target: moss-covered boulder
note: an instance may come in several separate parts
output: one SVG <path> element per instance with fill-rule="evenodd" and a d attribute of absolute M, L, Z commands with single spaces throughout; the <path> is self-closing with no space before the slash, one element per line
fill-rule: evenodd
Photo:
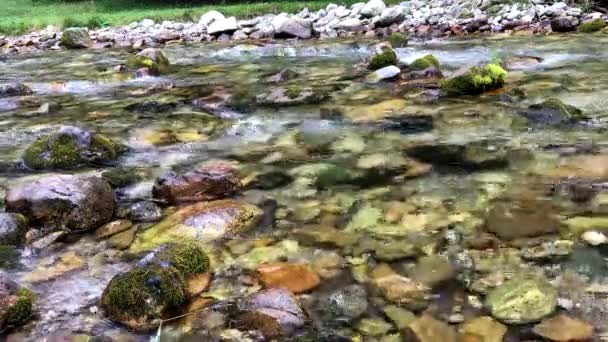
<path fill-rule="evenodd" d="M 440 63 L 438 59 L 433 55 L 429 54 L 422 57 L 418 58 L 411 63 L 408 67 L 413 70 L 423 70 L 432 67 L 438 68 L 440 67 Z"/>
<path fill-rule="evenodd" d="M 120 167 L 116 168 L 110 169 L 102 173 L 102 178 L 106 179 L 114 188 L 120 188 L 128 186 L 139 182 L 143 180 L 144 178 L 143 174 L 137 168 L 127 167 Z"/>
<path fill-rule="evenodd" d="M 393 48 L 401 48 L 407 46 L 408 42 L 409 39 L 407 35 L 399 32 L 393 32 L 388 38 L 388 40 Z"/>
<path fill-rule="evenodd" d="M 596 18 L 598 19 L 591 20 L 583 23 L 579 25 L 578 30 L 578 32 L 585 33 L 591 33 L 599 31 L 606 27 L 606 24 L 604 20 L 600 18 Z"/>
<path fill-rule="evenodd" d="M 539 124 L 552 125 L 573 124 L 588 119 L 581 110 L 573 106 L 564 103 L 560 100 L 556 98 L 551 98 L 539 103 L 530 105 L 526 110 L 522 112 L 522 115 L 526 117 L 530 123 Z"/>
<path fill-rule="evenodd" d="M 148 48 L 143 50 L 128 60 L 128 66 L 132 68 L 147 68 L 153 74 L 157 75 L 165 72 L 170 65 L 170 63 L 168 59 L 162 51 L 162 50 L 154 48 Z"/>
<path fill-rule="evenodd" d="M 77 127 L 69 126 L 63 126 L 55 132 L 39 138 L 30 145 L 25 151 L 23 156 L 23 160 L 26 166 L 35 169 L 71 169 L 92 164 L 100 164 L 112 161 L 116 159 L 121 151 L 122 147 L 101 134 L 97 134 Z"/>
<path fill-rule="evenodd" d="M 4 245 L 7 246 L 14 246 L 18 247 L 23 245 L 25 242 L 25 236 L 28 228 L 27 223 L 27 218 L 21 214 L 7 213 L 0 213 L 0 246 Z"/>
<path fill-rule="evenodd" d="M 191 239 L 201 242 L 207 242 L 236 235 L 254 227 L 262 216 L 263 211 L 254 205 L 234 200 L 220 200 L 209 202 L 200 202 L 182 208 L 167 217 L 138 236 L 132 245 L 130 251 L 135 252 L 148 251 L 167 243 L 183 241 L 185 239 Z"/>
<path fill-rule="evenodd" d="M 0 274 L 0 334 L 4 332 L 21 326 L 27 322 L 31 317 L 33 313 L 33 306 L 35 299 L 34 295 L 30 290 L 20 287 L 6 275 Z"/>
<path fill-rule="evenodd" d="M 464 67 L 456 71 L 449 77 L 440 82 L 441 89 L 450 95 L 477 95 L 487 91 L 493 90 L 503 87 L 507 73 L 499 64 L 488 64 L 484 66 Z"/>
<path fill-rule="evenodd" d="M 61 44 L 65 47 L 69 49 L 73 49 L 86 48 L 94 44 L 90 37 L 86 28 L 72 27 L 73 28 L 68 28 L 63 31 L 61 40 Z"/>
<path fill-rule="evenodd" d="M 546 279 L 538 275 L 519 275 L 504 283 L 489 293 L 486 299 L 486 305 L 493 317 L 503 322 L 511 324 L 525 324 L 539 321 L 553 313 L 557 305 L 557 291 Z"/>
<path fill-rule="evenodd" d="M 376 45 L 368 60 L 368 68 L 372 70 L 376 70 L 392 65 L 396 65 L 398 62 L 397 56 L 395 52 L 389 43 L 383 43 Z"/>
<path fill-rule="evenodd" d="M 151 330 L 157 327 L 161 320 L 180 314 L 183 310 L 191 297 L 197 293 L 191 290 L 193 280 L 198 277 L 209 273 L 209 259 L 203 250 L 197 245 L 193 243 L 172 244 L 161 247 L 147 255 L 140 261 L 134 269 L 118 275 L 111 280 L 102 295 L 101 304 L 112 321 L 122 324 L 134 330 L 141 331 Z"/>

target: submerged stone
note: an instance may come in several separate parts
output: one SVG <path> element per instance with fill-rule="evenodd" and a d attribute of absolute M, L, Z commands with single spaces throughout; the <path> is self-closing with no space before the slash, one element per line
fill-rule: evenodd
<path fill-rule="evenodd" d="M 499 64 L 486 64 L 488 65 L 477 67 L 463 67 L 455 72 L 447 78 L 440 82 L 441 89 L 450 95 L 477 95 L 488 91 L 497 89 L 503 86 L 507 73 Z"/>
<path fill-rule="evenodd" d="M 552 341 L 558 341 L 562 342 L 573 341 L 586 341 L 592 339 L 594 327 L 590 324 L 584 321 L 572 318 L 564 314 L 562 314 L 543 320 L 542 322 L 534 326 L 533 331 L 535 334 Z"/>
<path fill-rule="evenodd" d="M 440 63 L 438 59 L 433 55 L 429 54 L 422 57 L 418 58 L 408 65 L 408 68 L 414 70 L 424 70 L 433 67 L 439 69 L 440 65 Z"/>
<path fill-rule="evenodd" d="M 152 48 L 146 48 L 133 57 L 128 60 L 128 66 L 132 68 L 147 68 L 153 74 L 157 75 L 166 71 L 170 65 L 170 63 L 168 59 L 160 49 Z"/>
<path fill-rule="evenodd" d="M 588 119 L 581 110 L 573 106 L 565 104 L 560 100 L 556 98 L 552 98 L 539 103 L 530 105 L 527 110 L 521 114 L 528 119 L 530 123 L 551 125 L 568 124 L 573 124 Z"/>
<path fill-rule="evenodd" d="M 539 321 L 553 313 L 557 305 L 557 290 L 543 277 L 534 275 L 520 275 L 506 282 L 490 292 L 486 299 L 486 305 L 494 318 L 509 324 L 525 324 Z"/>
<path fill-rule="evenodd" d="M 114 199 L 112 189 L 108 182 L 99 177 L 84 177 L 68 175 L 51 175 L 29 183 L 13 188 L 6 194 L 5 203 L 8 211 L 20 213 L 27 217 L 33 225 L 64 227 L 73 231 L 81 231 L 95 228 L 110 221 L 112 217 L 114 208 Z"/>
<path fill-rule="evenodd" d="M 114 161 L 118 156 L 122 148 L 120 146 L 101 134 L 94 133 L 77 127 L 69 126 L 64 126 L 55 132 L 39 138 L 30 145 L 25 151 L 23 156 L 23 160 L 26 166 L 35 169 L 71 169 L 91 164 L 100 164 Z"/>
<path fill-rule="evenodd" d="M 320 285 L 320 279 L 316 272 L 309 266 L 304 264 L 274 263 L 260 266 L 256 269 L 256 271 L 262 283 L 268 288 L 283 288 L 295 294 L 309 291 Z"/>
<path fill-rule="evenodd" d="M 31 95 L 33 92 L 30 87 L 22 83 L 5 83 L 0 85 L 0 98 L 4 97 L 23 96 L 27 95 Z"/>
<path fill-rule="evenodd" d="M 389 80 L 394 79 L 398 77 L 401 71 L 397 66 L 392 65 L 384 67 L 375 71 L 367 76 L 366 80 L 373 83 L 385 80 Z"/>
<path fill-rule="evenodd" d="M 407 154 L 421 161 L 440 166 L 446 166 L 459 167 L 470 170 L 494 169 L 507 167 L 509 164 L 509 151 L 504 141 L 482 140 L 459 144 L 441 143 L 417 145 L 407 149 Z"/>
<path fill-rule="evenodd" d="M 140 172 L 135 168 L 128 168 L 118 167 L 103 172 L 101 176 L 105 179 L 115 188 L 120 188 L 128 186 L 138 182 L 142 181 L 144 178 Z"/>
<path fill-rule="evenodd" d="M 239 301 L 239 309 L 242 313 L 239 318 L 239 321 L 248 327 L 258 330 L 267 338 L 278 338 L 282 336 L 289 336 L 306 323 L 306 316 L 300 305 L 298 299 L 291 293 L 283 289 L 275 289 L 261 290 Z"/>
<path fill-rule="evenodd" d="M 2 274 L 0 272 L 0 333 L 2 333 L 20 327 L 29 321 L 33 314 L 33 305 L 35 300 L 35 296 L 30 290 L 21 287 L 16 283 L 10 279 L 8 275 Z"/>
<path fill-rule="evenodd" d="M 507 331 L 507 327 L 499 322 L 488 316 L 480 316 L 466 321 L 462 327 L 462 331 L 465 337 L 465 341 L 469 341 L 470 336 L 471 341 L 490 342 L 503 342 L 503 338 Z"/>
<path fill-rule="evenodd" d="M 135 252 L 150 250 L 165 243 L 189 240 L 194 240 L 202 242 L 206 242 L 233 236 L 254 228 L 264 212 L 256 206 L 235 200 L 218 200 L 220 201 L 202 202 L 196 203 L 182 208 L 177 211 L 137 236 L 136 240 L 131 246 L 130 251 Z"/>
<path fill-rule="evenodd" d="M 487 215 L 485 221 L 485 229 L 489 232 L 496 234 L 499 238 L 506 240 L 510 240 L 518 238 L 533 237 L 549 234 L 556 234 L 559 230 L 560 224 L 558 219 L 554 217 L 555 210 L 547 200 L 531 198 L 528 199 L 507 198 L 499 200 L 492 206 Z"/>
<path fill-rule="evenodd" d="M 360 285 L 354 284 L 336 290 L 331 293 L 320 298 L 317 304 L 318 308 L 324 319 L 330 322 L 337 322 L 344 321 L 349 322 L 358 318 L 366 312 L 368 307 L 367 293 L 364 287 Z"/>
<path fill-rule="evenodd" d="M 409 325 L 410 328 L 414 333 L 419 342 L 436 342 L 440 341 L 445 342 L 458 342 L 460 338 L 459 334 L 451 326 L 444 322 L 438 320 L 427 314 L 423 314 L 422 316 Z"/>

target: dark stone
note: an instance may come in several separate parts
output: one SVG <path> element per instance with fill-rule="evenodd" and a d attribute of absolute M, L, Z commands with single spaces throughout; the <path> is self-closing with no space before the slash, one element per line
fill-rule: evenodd
<path fill-rule="evenodd" d="M 23 215 L 10 213 L 0 213 L 0 245 L 16 246 L 17 247 L 22 246 L 25 242 L 25 236 L 28 228 L 27 225 L 27 219 Z"/>
<path fill-rule="evenodd" d="M 4 97 L 21 96 L 30 95 L 34 92 L 29 87 L 22 83 L 9 83 L 7 84 L 0 84 L 0 97 Z"/>

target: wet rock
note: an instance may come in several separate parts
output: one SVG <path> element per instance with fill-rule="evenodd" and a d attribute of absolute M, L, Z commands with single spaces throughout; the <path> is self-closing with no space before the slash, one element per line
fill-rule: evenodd
<path fill-rule="evenodd" d="M 278 87 L 272 88 L 267 91 L 256 96 L 255 102 L 260 105 L 265 106 L 274 106 L 278 107 L 320 103 L 328 97 L 329 93 L 321 90 L 308 87 L 299 87 L 294 86 L 290 87 Z"/>
<path fill-rule="evenodd" d="M 239 303 L 239 308 L 242 313 L 239 319 L 241 323 L 250 328 L 258 330 L 267 338 L 277 338 L 283 336 L 288 336 L 305 325 L 306 320 L 306 316 L 295 296 L 289 292 L 283 289 L 267 289 L 251 295 L 243 299 Z"/>
<path fill-rule="evenodd" d="M 564 15 L 553 18 L 550 23 L 552 31 L 557 32 L 569 32 L 574 31 L 579 23 L 578 19 L 571 16 Z"/>
<path fill-rule="evenodd" d="M 376 70 L 387 67 L 393 65 L 397 65 L 398 61 L 396 54 L 390 45 L 390 43 L 385 42 L 376 45 L 368 58 L 368 68 L 372 70 Z"/>
<path fill-rule="evenodd" d="M 146 48 L 128 60 L 127 66 L 135 69 L 140 68 L 147 68 L 152 75 L 157 75 L 166 71 L 170 65 L 170 63 L 168 59 L 162 51 L 162 50 L 155 48 Z"/>
<path fill-rule="evenodd" d="M 3 333 L 12 329 L 17 328 L 25 324 L 31 318 L 33 313 L 34 295 L 31 291 L 21 287 L 16 283 L 10 279 L 8 275 L 0 273 L 0 333 Z"/>
<path fill-rule="evenodd" d="M 445 79 L 440 82 L 441 89 L 450 95 L 477 95 L 487 91 L 494 90 L 502 87 L 507 73 L 502 67 L 496 64 L 488 64 L 484 66 L 463 67 Z"/>
<path fill-rule="evenodd" d="M 124 168 L 120 167 L 118 168 L 114 168 L 103 172 L 101 176 L 105 179 L 115 188 L 122 188 L 134 184 L 143 180 L 144 178 L 140 172 L 135 168 Z"/>
<path fill-rule="evenodd" d="M 346 247 L 355 245 L 361 237 L 359 234 L 336 229 L 336 228 L 324 226 L 308 226 L 294 231 L 294 236 L 297 238 L 303 243 L 315 246 L 321 245 L 325 245 L 339 247 Z"/>
<path fill-rule="evenodd" d="M 519 275 L 501 285 L 490 292 L 486 298 L 486 305 L 494 318 L 509 324 L 525 324 L 539 321 L 553 313 L 557 305 L 557 292 L 549 282 L 542 276 L 530 275 Z"/>
<path fill-rule="evenodd" d="M 459 335 L 451 326 L 444 322 L 438 320 L 424 313 L 422 316 L 409 325 L 410 328 L 414 333 L 419 342 L 434 342 L 438 341 L 447 342 L 458 342 L 460 339 Z"/>
<path fill-rule="evenodd" d="M 411 147 L 406 151 L 408 155 L 424 162 L 434 164 L 432 165 L 458 167 L 470 170 L 495 169 L 507 167 L 509 163 L 509 152 L 502 141 L 481 140 L 463 144 L 455 144 L 443 143 L 419 145 Z"/>
<path fill-rule="evenodd" d="M 154 197 L 164 200 L 171 204 L 219 199 L 229 197 L 238 191 L 240 187 L 240 181 L 236 169 L 229 163 L 218 162 L 208 164 L 200 167 L 193 171 L 180 175 L 173 172 L 168 173 L 157 179 L 152 190 Z"/>
<path fill-rule="evenodd" d="M 503 342 L 503 338 L 507 331 L 507 327 L 499 322 L 488 316 L 480 316 L 467 321 L 462 326 L 462 332 L 466 341 L 495 342 Z"/>
<path fill-rule="evenodd" d="M 0 98 L 5 97 L 22 96 L 31 95 L 33 92 L 30 87 L 22 83 L 5 83 L 0 85 Z"/>
<path fill-rule="evenodd" d="M 422 57 L 418 58 L 408 65 L 408 68 L 412 70 L 424 70 L 430 68 L 434 68 L 439 69 L 440 65 L 440 63 L 438 59 L 433 55 L 428 54 Z"/>
<path fill-rule="evenodd" d="M 560 100 L 556 98 L 552 98 L 539 103 L 530 105 L 526 111 L 521 114 L 528 119 L 530 123 L 551 125 L 568 124 L 576 123 L 587 119 L 581 110 L 573 106 L 565 104 Z"/>
<path fill-rule="evenodd" d="M 293 293 L 300 293 L 309 291 L 320 285 L 320 278 L 312 268 L 305 264 L 274 263 L 276 264 L 271 264 L 263 265 L 257 268 L 256 271 L 260 280 L 265 287 L 270 288 L 283 288 Z"/>
<path fill-rule="evenodd" d="M 83 177 L 68 175 L 51 175 L 29 183 L 15 187 L 6 194 L 5 203 L 8 211 L 20 213 L 27 217 L 33 225 L 47 225 L 55 227 L 64 227 L 73 231 L 81 231 L 96 228 L 110 221 L 112 217 L 114 208 L 114 201 L 112 189 L 108 182 L 98 177 Z"/>
<path fill-rule="evenodd" d="M 384 307 L 384 312 L 387 317 L 396 325 L 399 330 L 402 330 L 407 328 L 417 319 L 415 314 L 410 311 L 395 305 L 389 305 Z"/>
<path fill-rule="evenodd" d="M 504 61 L 503 66 L 506 70 L 523 70 L 531 68 L 539 64 L 542 60 L 542 58 L 533 56 L 513 56 L 508 58 Z"/>
<path fill-rule="evenodd" d="M 366 80 L 373 83 L 378 82 L 384 80 L 389 80 L 394 79 L 398 77 L 401 71 L 398 67 L 397 67 L 393 65 L 385 67 L 384 67 L 375 71 L 369 75 L 367 76 Z"/>
<path fill-rule="evenodd" d="M 385 3 L 381 0 L 370 0 L 362 8 L 360 13 L 363 17 L 370 18 L 381 15 L 382 13 L 386 8 L 386 7 Z"/>
<path fill-rule="evenodd" d="M 584 22 L 578 27 L 578 31 L 584 33 L 591 33 L 599 31 L 606 27 L 606 23 L 605 23 L 604 19 L 599 18 Z"/>
<path fill-rule="evenodd" d="M 266 78 L 265 81 L 271 83 L 279 83 L 295 79 L 299 77 L 300 73 L 288 68 L 284 69 L 283 69 L 277 73 Z"/>
<path fill-rule="evenodd" d="M 381 319 L 377 318 L 364 318 L 359 321 L 356 328 L 360 333 L 366 336 L 386 336 L 389 331 L 394 327 L 389 323 Z"/>
<path fill-rule="evenodd" d="M 293 18 L 286 18 L 277 22 L 272 22 L 275 29 L 275 33 L 278 38 L 285 37 L 289 38 L 296 37 L 302 39 L 308 39 L 312 37 L 312 23 L 310 20 L 291 17 Z"/>
<path fill-rule="evenodd" d="M 373 22 L 376 27 L 387 27 L 395 23 L 402 22 L 405 17 L 404 9 L 400 6 L 392 6 L 394 7 L 385 8 L 382 12 L 379 17 L 373 19 L 372 23 Z"/>
<path fill-rule="evenodd" d="M 390 302 L 411 310 L 419 310 L 423 309 L 429 304 L 430 296 L 430 288 L 419 282 L 400 275 L 395 272 L 387 265 L 381 265 L 374 269 L 371 275 L 373 285 L 382 295 L 386 300 Z"/>
<path fill-rule="evenodd" d="M 367 237 L 364 237 L 360 239 L 358 244 L 354 250 L 356 254 L 367 252 L 373 253 L 375 259 L 388 262 L 417 256 L 420 253 L 418 248 L 413 244 L 402 239 L 388 238 L 390 239 L 383 239 Z"/>
<path fill-rule="evenodd" d="M 239 28 L 237 21 L 235 17 L 223 18 L 218 17 L 212 23 L 208 25 L 207 29 L 207 33 L 211 35 L 220 35 L 224 33 L 229 33 L 231 34 L 238 30 Z"/>
<path fill-rule="evenodd" d="M 318 308 L 325 320 L 336 322 L 343 321 L 349 322 L 358 318 L 366 312 L 368 307 L 366 288 L 360 285 L 354 284 L 338 289 L 331 293 L 320 298 L 317 304 Z"/>
<path fill-rule="evenodd" d="M 430 287 L 434 287 L 452 279 L 456 275 L 455 270 L 451 263 L 445 258 L 438 256 L 426 256 L 418 259 L 414 267 L 407 271 L 408 276 L 417 281 Z"/>
<path fill-rule="evenodd" d="M 117 220 L 108 223 L 102 226 L 95 231 L 96 238 L 100 239 L 104 239 L 111 236 L 129 229 L 133 226 L 132 222 L 128 220 Z"/>
<path fill-rule="evenodd" d="M 258 189 L 266 190 L 270 190 L 283 187 L 289 185 L 293 181 L 292 177 L 285 173 L 280 171 L 272 171 L 268 172 L 262 173 L 256 175 L 254 180 L 252 186 Z"/>
<path fill-rule="evenodd" d="M 108 247 L 117 249 L 122 250 L 129 248 L 133 241 L 134 241 L 137 230 L 137 227 L 133 227 L 126 230 L 116 234 L 112 235 L 107 241 Z"/>
<path fill-rule="evenodd" d="M 540 198 L 522 198 L 518 199 L 509 197 L 510 198 L 500 199 L 491 208 L 486 217 L 485 224 L 485 229 L 495 234 L 500 238 L 504 240 L 510 240 L 518 238 L 533 237 L 549 234 L 557 233 L 561 223 L 554 217 L 555 209 L 547 201 Z"/>
<path fill-rule="evenodd" d="M 584 321 L 572 318 L 564 314 L 561 314 L 550 318 L 545 319 L 540 323 L 534 326 L 533 330 L 535 334 L 552 341 L 561 341 L 565 342 L 570 341 L 582 341 L 591 340 L 593 336 L 593 331 L 594 329 L 592 325 Z"/>
<path fill-rule="evenodd" d="M 528 260 L 556 260 L 557 258 L 561 258 L 566 257 L 572 253 L 574 246 L 574 242 L 570 240 L 558 240 L 554 241 L 550 241 L 544 242 L 539 245 L 535 246 L 526 246 L 521 249 L 521 255 L 523 259 Z"/>
<path fill-rule="evenodd" d="M 408 36 L 402 33 L 398 32 L 393 32 L 388 38 L 388 40 L 393 48 L 402 48 L 408 45 L 408 40 L 409 40 Z"/>
<path fill-rule="evenodd" d="M 39 138 L 30 145 L 25 151 L 23 156 L 23 160 L 26 166 L 35 169 L 71 169 L 86 165 L 107 163 L 115 160 L 118 156 L 122 148 L 117 144 L 100 134 L 94 133 L 77 127 L 69 126 L 63 126 L 55 132 Z"/>
<path fill-rule="evenodd" d="M 26 274 L 23 278 L 25 280 L 32 283 L 40 283 L 50 281 L 58 278 L 66 274 L 80 269 L 85 267 L 85 262 L 75 251 L 71 251 L 61 254 L 55 261 L 54 259 L 48 264 L 43 262 L 30 273 Z"/>
<path fill-rule="evenodd" d="M 298 253 L 299 249 L 299 246 L 297 242 L 292 240 L 283 240 L 280 242 L 272 245 L 256 247 L 245 254 L 242 255 L 237 258 L 235 264 L 242 268 L 252 270 L 263 264 L 273 263 L 282 260 L 287 260 L 294 255 Z"/>
<path fill-rule="evenodd" d="M 595 248 L 587 246 L 579 246 L 574 249 L 567 261 L 563 264 L 563 268 L 575 272 L 592 280 L 597 281 L 608 276 L 608 266 L 603 255 L 598 248 Z"/>
<path fill-rule="evenodd" d="M 178 315 L 184 308 L 190 294 L 188 290 L 188 280 L 209 272 L 209 260 L 206 253 L 192 243 L 166 246 L 148 255 L 138 263 L 134 269 L 116 276 L 112 279 L 102 294 L 101 305 L 112 321 L 122 324 L 135 331 L 149 331 L 158 327 L 160 320 Z"/>
<path fill-rule="evenodd" d="M 71 49 L 86 48 L 92 46 L 93 42 L 90 37 L 87 28 L 81 28 L 73 27 L 64 30 L 62 34 L 61 43 L 64 47 Z"/>
<path fill-rule="evenodd" d="M 608 237 L 603 233 L 592 230 L 584 232 L 581 237 L 584 241 L 593 246 L 597 246 L 608 243 Z"/>
<path fill-rule="evenodd" d="M 162 211 L 160 207 L 156 203 L 149 201 L 142 201 L 134 203 L 129 207 L 129 211 L 128 216 L 132 221 L 139 222 L 153 222 L 157 221 L 162 218 Z"/>
<path fill-rule="evenodd" d="M 20 214 L 6 213 L 0 213 L 0 246 L 7 246 L 20 247 L 25 243 L 26 239 L 26 235 L 28 228 L 27 221 L 26 217 Z"/>
<path fill-rule="evenodd" d="M 209 202 L 200 202 L 182 208 L 164 219 L 139 235 L 130 250 L 134 252 L 149 250 L 166 243 L 191 239 L 199 241 L 210 241 L 222 238 L 226 238 L 246 231 L 256 226 L 263 213 L 262 209 L 250 204 L 233 200 L 221 200 Z"/>

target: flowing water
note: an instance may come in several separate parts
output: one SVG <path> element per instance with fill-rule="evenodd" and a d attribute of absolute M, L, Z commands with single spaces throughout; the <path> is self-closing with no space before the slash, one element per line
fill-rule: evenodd
<path fill-rule="evenodd" d="M 608 35 L 492 37 L 461 40 L 415 41 L 395 51 L 404 64 L 429 53 L 439 58 L 444 75 L 464 65 L 530 55 L 539 59 L 520 58 L 507 77 L 506 90 L 474 97 L 428 97 L 428 91 L 393 82 L 366 84 L 360 67 L 374 41 L 328 41 L 296 43 L 174 46 L 163 48 L 173 67 L 161 77 L 138 78 L 113 70 L 132 54 L 125 50 L 69 51 L 0 59 L 0 81 L 20 81 L 32 87 L 34 96 L 0 99 L 0 192 L 42 175 L 18 166 L 23 150 L 38 137 L 68 123 L 99 132 L 130 147 L 115 165 L 76 171 L 82 173 L 99 173 L 115 166 L 136 167 L 147 179 L 116 192 L 119 204 L 149 199 L 154 179 L 169 170 L 186 171 L 207 160 L 218 159 L 236 162 L 244 178 L 256 172 L 292 176 L 293 182 L 272 187 L 247 188 L 236 197 L 252 203 L 271 203 L 275 207 L 273 228 L 255 229 L 231 242 L 214 245 L 215 277 L 207 294 L 231 300 L 260 288 L 240 278 L 253 274 L 239 264 L 254 240 L 270 247 L 266 261 L 310 262 L 322 277 L 321 287 L 301 296 L 302 303 L 314 303 L 315 298 L 357 281 L 383 261 L 399 273 L 416 278 L 416 258 L 378 258 L 391 242 L 406 239 L 420 250 L 419 255 L 440 255 L 450 260 L 454 275 L 433 290 L 434 298 L 427 310 L 447 320 L 450 315 L 462 313 L 467 319 L 483 313 L 483 308 L 465 303 L 471 294 L 483 300 L 483 279 L 491 286 L 493 271 L 507 273 L 522 269 L 544 272 L 560 292 L 560 310 L 594 324 L 598 336 L 608 325 L 608 301 L 601 296 L 606 290 L 590 293 L 585 289 L 591 285 L 601 289 L 608 277 L 607 248 L 588 246 L 569 231 L 566 219 L 579 216 L 601 217 L 602 182 L 608 180 L 605 121 L 608 114 Z M 36 316 L 19 337 L 34 340 L 60 330 L 110 337 L 128 333 L 106 319 L 97 305 L 103 289 L 114 275 L 129 268 L 129 261 L 88 233 L 42 250 L 24 248 L 19 267 L 5 271 L 37 294 Z M 302 238 L 301 230 L 348 229 L 358 213 L 372 207 L 380 209 L 379 222 L 394 224 L 388 232 L 363 230 L 370 247 L 339 247 L 320 239 Z M 519 114 L 530 105 L 554 97 L 581 109 L 591 120 L 583 124 L 562 126 L 531 125 Z M 289 106 L 253 105 L 254 97 L 278 86 L 314 89 L 323 99 Z M 351 172 L 375 170 L 375 175 L 348 182 L 324 182 L 323 186 L 309 186 L 303 166 L 314 167 L 327 162 Z M 242 96 L 239 106 L 219 117 L 205 112 L 191 103 L 218 91 Z M 86 265 L 46 281 L 30 281 L 68 251 L 74 251 Z M 496 252 L 486 257 L 475 242 L 489 236 L 484 232 L 492 219 L 500 229 L 525 231 L 519 236 L 492 242 Z M 552 217 L 563 223 L 558 229 L 538 237 L 525 233 Z M 593 198 L 575 201 L 570 179 L 594 189 Z M 382 317 L 383 301 L 370 290 L 367 317 Z M 513 341 L 530 338 L 530 327 L 511 325 L 507 337 Z M 285 68 L 295 72 L 296 77 L 276 84 L 265 81 Z M 488 263 L 486 269 L 460 265 L 463 253 Z M 446 161 L 438 153 L 447 146 L 464 146 L 464 151 Z M 574 246 L 564 254 L 553 253 L 555 241 L 575 241 Z M 510 216 L 509 209 L 522 206 L 539 215 Z M 51 113 L 36 112 L 40 104 L 59 103 L 61 108 Z M 529 256 L 534 246 L 548 246 L 548 256 Z M 355 333 L 356 320 L 340 328 L 350 337 Z M 170 83 L 174 85 L 146 94 L 151 86 Z M 132 338 L 147 339 L 147 334 L 130 334 Z M 147 100 L 155 103 L 132 109 Z M 314 304 L 304 305 L 314 313 Z"/>

